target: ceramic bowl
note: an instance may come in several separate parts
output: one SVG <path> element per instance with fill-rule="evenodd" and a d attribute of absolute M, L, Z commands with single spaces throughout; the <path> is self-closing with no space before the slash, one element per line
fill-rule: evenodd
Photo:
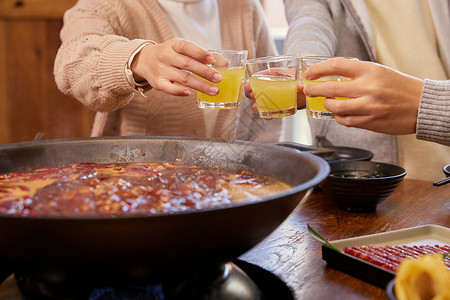
<path fill-rule="evenodd" d="M 395 279 L 393 279 L 387 284 L 386 289 L 386 294 L 389 300 L 397 300 L 397 296 L 396 298 L 394 287 L 395 287 Z"/>
<path fill-rule="evenodd" d="M 342 161 L 329 163 L 330 167 L 330 175 L 323 181 L 319 185 L 323 192 L 334 200 L 338 204 L 340 209 L 350 212 L 372 212 L 376 210 L 376 206 L 392 194 L 406 175 L 406 170 L 399 166 L 385 163 L 368 161 Z"/>
<path fill-rule="evenodd" d="M 450 177 L 450 164 L 446 165 L 443 169 L 443 171 L 446 176 L 446 177 Z"/>

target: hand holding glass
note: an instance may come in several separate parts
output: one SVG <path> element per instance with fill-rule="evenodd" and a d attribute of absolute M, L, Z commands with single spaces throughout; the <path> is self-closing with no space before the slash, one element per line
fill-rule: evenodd
<path fill-rule="evenodd" d="M 200 108 L 208 109 L 227 109 L 238 108 L 240 105 L 245 74 L 245 63 L 247 58 L 248 52 L 247 50 L 208 50 L 214 56 L 215 62 L 211 65 L 222 74 L 222 80 L 218 83 L 214 83 L 219 89 L 219 93 L 215 96 L 211 96 L 197 91 L 197 103 Z"/>
<path fill-rule="evenodd" d="M 299 56 L 272 56 L 268 57 L 258 58 L 247 61 L 246 68 L 251 88 L 254 92 L 260 118 L 270 118 L 287 116 L 295 114 L 297 110 L 297 89 L 299 81 Z"/>
<path fill-rule="evenodd" d="M 305 86 L 312 83 L 319 83 L 333 81 L 348 81 L 352 79 L 341 76 L 328 76 L 322 77 L 316 80 L 307 80 L 303 75 L 306 70 L 315 64 L 331 59 L 336 57 L 322 56 L 308 56 L 299 58 L 301 62 L 302 78 L 302 82 Z M 310 97 L 306 96 L 306 104 L 307 116 L 318 119 L 334 119 L 333 114 L 329 111 L 325 109 L 324 105 L 324 101 L 326 97 Z M 348 100 L 348 98 L 336 97 L 335 100 Z M 356 59 L 354 58 L 348 58 L 351 59 Z"/>

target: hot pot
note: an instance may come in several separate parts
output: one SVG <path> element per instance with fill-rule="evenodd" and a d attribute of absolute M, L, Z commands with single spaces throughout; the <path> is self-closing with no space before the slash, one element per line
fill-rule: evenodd
<path fill-rule="evenodd" d="M 299 203 L 309 188 L 318 185 L 329 173 L 328 163 L 317 156 L 290 148 L 239 141 L 228 141 L 209 139 L 169 137 L 105 137 L 35 141 L 0 146 L 0 172 L 4 173 L 22 170 L 80 162 L 183 162 L 189 164 L 214 166 L 218 165 L 227 170 L 249 170 L 259 174 L 272 176 L 293 186 L 290 190 L 264 197 L 260 200 L 205 210 L 143 216 L 97 217 L 40 217 L 0 215 L 0 264 L 3 271 L 19 273 L 47 283 L 72 282 L 79 284 L 107 285 L 132 283 L 136 284 L 181 278 L 195 272 L 216 267 L 241 255 L 260 242 L 280 225 Z"/>

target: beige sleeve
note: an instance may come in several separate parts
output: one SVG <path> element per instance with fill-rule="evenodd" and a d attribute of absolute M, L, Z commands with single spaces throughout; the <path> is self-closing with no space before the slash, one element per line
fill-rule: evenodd
<path fill-rule="evenodd" d="M 57 53 L 54 66 L 54 76 L 58 87 L 62 92 L 75 98 L 92 110 L 106 112 L 115 110 L 127 104 L 132 98 L 136 91 L 128 81 L 124 71 L 131 54 L 143 44 L 150 41 L 140 39 L 130 40 L 117 34 L 114 29 L 115 25 L 114 12 L 108 12 L 108 4 L 101 8 L 102 14 L 97 7 L 89 7 L 88 0 L 81 4 L 79 3 L 71 9 L 67 11 L 64 17 L 64 25 L 60 33 L 62 44 Z"/>

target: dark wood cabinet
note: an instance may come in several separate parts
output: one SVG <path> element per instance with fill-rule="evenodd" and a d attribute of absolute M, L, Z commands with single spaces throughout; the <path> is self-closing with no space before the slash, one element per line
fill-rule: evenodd
<path fill-rule="evenodd" d="M 32 140 L 39 133 L 47 139 L 89 136 L 94 113 L 90 111 L 76 100 L 63 94 L 57 89 L 53 74 L 54 59 L 60 44 L 59 32 L 62 26 L 62 20 L 64 12 L 75 4 L 77 0 L 0 0 L 0 144 L 4 144 Z"/>

